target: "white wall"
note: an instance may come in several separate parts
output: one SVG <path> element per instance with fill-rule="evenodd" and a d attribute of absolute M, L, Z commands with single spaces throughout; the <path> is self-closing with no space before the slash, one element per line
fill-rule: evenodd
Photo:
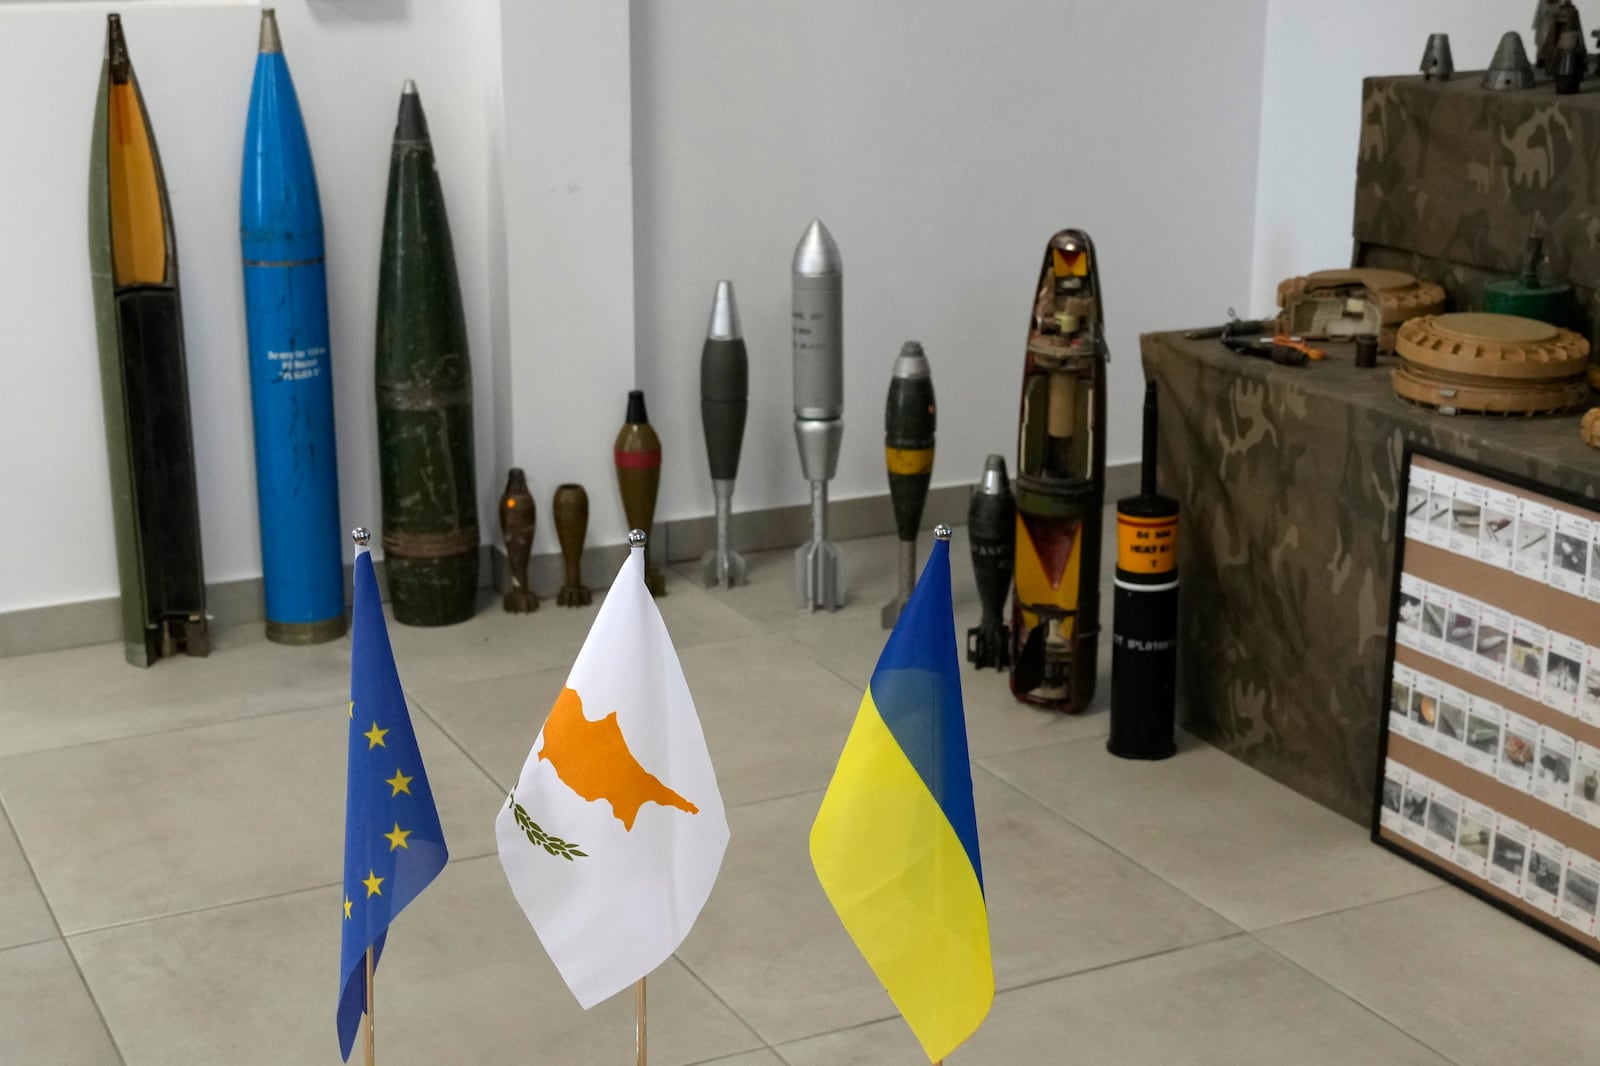
<path fill-rule="evenodd" d="M 1237 305 L 1245 318 L 1272 312 L 1279 280 L 1314 270 L 1350 265 L 1362 78 L 1371 75 L 1416 73 L 1430 32 L 1448 33 L 1457 74 L 1485 69 L 1503 32 L 1521 31 L 1530 59 L 1534 51 L 1531 32 L 1532 4 L 1508 4 L 1501 0 L 1349 0 L 1334 4 L 1312 0 L 1271 0 L 1268 10 L 1262 88 L 1261 130 L 1250 306 Z"/>
<path fill-rule="evenodd" d="M 343 524 L 379 523 L 371 368 L 376 269 L 390 137 L 400 80 L 416 77 L 429 115 L 453 227 L 476 373 L 480 519 L 486 542 L 497 540 L 493 503 L 508 464 L 527 467 L 543 512 L 558 481 L 579 480 L 591 490 L 591 542 L 616 543 L 623 534 L 609 452 L 629 386 L 644 387 L 667 453 L 660 518 L 706 515 L 712 506 L 698 416 L 697 362 L 714 280 L 735 278 L 752 355 L 752 408 L 736 508 L 805 501 L 791 429 L 788 260 L 805 222 L 820 214 L 838 237 L 846 261 L 847 412 L 838 496 L 883 492 L 881 413 L 891 358 L 910 336 L 927 344 L 942 405 L 936 484 L 971 481 L 988 451 L 1012 453 L 1025 318 L 1044 239 L 1064 224 L 1089 229 L 1101 249 L 1112 353 L 1110 460 L 1137 452 L 1138 332 L 1214 320 L 1249 287 L 1267 0 L 1141 8 L 1076 0 L 792 1 L 752 4 L 729 0 L 281 0 L 278 13 L 317 161 L 328 233 Z M 0 267 L 9 382 L 0 402 L 0 612 L 117 593 L 84 229 L 88 137 L 107 3 L 0 3 L 6 149 L 0 156 L 0 237 L 13 252 Z M 212 582 L 257 576 L 259 561 L 236 229 L 240 150 L 260 8 L 182 0 L 122 5 L 128 37 L 166 165 L 179 235 L 207 575 Z M 540 551 L 554 546 L 542 521 Z"/>
<path fill-rule="evenodd" d="M 260 575 L 238 236 L 238 198 L 244 123 L 257 45 L 259 6 L 185 3 L 0 3 L 0 63 L 5 145 L 0 154 L 0 314 L 7 327 L 0 406 L 0 611 L 117 595 L 117 582 L 86 246 L 86 175 L 91 117 L 103 51 L 105 12 L 119 9 L 163 159 L 177 228 L 206 573 L 211 583 Z M 430 122 L 450 214 L 475 359 L 479 485 L 485 529 L 493 528 L 492 504 L 503 477 L 494 449 L 487 242 L 489 111 L 482 100 L 499 0 L 279 0 L 279 21 L 317 164 L 327 239 L 343 524 L 380 526 L 372 371 L 377 263 L 390 144 L 401 82 L 416 78 Z"/>
<path fill-rule="evenodd" d="M 589 544 L 622 544 L 627 532 L 615 480 L 611 446 L 624 417 L 626 395 L 634 380 L 633 190 L 628 0 L 502 0 L 502 43 L 505 129 L 504 186 L 508 344 L 505 389 L 511 423 L 503 466 L 522 465 L 538 505 L 537 552 L 557 550 L 549 506 L 554 488 L 570 480 L 585 485 L 590 501 Z M 499 543 L 498 525 L 485 527 L 487 543 Z"/>
<path fill-rule="evenodd" d="M 734 279 L 751 359 L 751 405 L 735 509 L 806 500 L 792 433 L 789 264 L 794 245 L 812 216 L 823 217 L 840 245 L 845 267 L 846 425 L 837 496 L 883 492 L 882 411 L 892 361 L 904 339 L 919 338 L 928 351 L 940 407 L 936 485 L 975 480 L 989 451 L 1013 455 L 1026 319 L 1045 241 L 1063 225 L 1088 229 L 1099 248 L 1112 350 L 1110 461 L 1136 457 L 1142 388 L 1137 333 L 1219 319 L 1248 287 L 1265 2 L 1143 5 L 1035 0 L 908 0 L 773 2 L 652 0 L 633 7 L 637 372 L 666 453 L 660 514 L 667 518 L 708 513 L 713 505 L 698 414 L 698 360 L 715 279 Z"/>

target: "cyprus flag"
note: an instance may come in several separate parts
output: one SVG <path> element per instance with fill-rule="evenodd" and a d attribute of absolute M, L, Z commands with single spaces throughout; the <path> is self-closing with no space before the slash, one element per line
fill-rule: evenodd
<path fill-rule="evenodd" d="M 495 824 L 499 855 L 514 894 L 573 994 L 586 1009 L 633 984 L 667 959 L 689 932 L 714 884 L 729 837 L 726 815 L 694 705 L 662 618 L 644 584 L 643 534 L 633 534 L 636 543 L 604 600 L 596 620 Z"/>

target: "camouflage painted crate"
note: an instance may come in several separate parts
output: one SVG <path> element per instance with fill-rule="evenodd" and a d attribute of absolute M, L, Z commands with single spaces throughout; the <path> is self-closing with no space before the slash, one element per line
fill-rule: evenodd
<path fill-rule="evenodd" d="M 1423 80 L 1420 76 L 1368 78 L 1364 84 L 1354 215 L 1355 265 L 1401 269 L 1442 284 L 1456 309 L 1478 309 L 1484 281 L 1518 274 L 1526 239 L 1536 215 L 1542 222 L 1549 279 L 1570 281 L 1577 290 L 1575 329 L 1589 336 L 1595 283 L 1600 277 L 1600 90 L 1558 97 L 1547 82 L 1532 90 L 1492 93 L 1481 88 L 1477 74 L 1464 74 L 1445 82 Z"/>
<path fill-rule="evenodd" d="M 1600 497 L 1600 453 L 1581 443 L 1577 416 L 1548 419 L 1502 419 L 1440 416 L 1395 398 L 1384 358 L 1376 371 L 1355 369 L 1347 347 L 1333 346 L 1329 360 L 1308 368 L 1289 368 L 1231 353 L 1215 340 L 1187 340 L 1178 332 L 1141 337 L 1145 373 L 1158 385 L 1161 410 L 1160 475 L 1162 490 L 1181 500 L 1180 687 L 1185 727 L 1295 790 L 1365 825 L 1369 822 L 1376 777 L 1400 458 L 1408 440 L 1591 498 Z"/>

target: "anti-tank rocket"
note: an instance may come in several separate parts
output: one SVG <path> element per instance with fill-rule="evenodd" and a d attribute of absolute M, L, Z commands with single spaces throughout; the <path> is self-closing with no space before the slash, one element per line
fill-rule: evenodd
<path fill-rule="evenodd" d="M 1107 357 L 1097 259 L 1088 234 L 1068 228 L 1048 241 L 1030 316 L 1020 411 L 1014 566 L 1011 687 L 1017 699 L 1076 714 L 1086 708 L 1094 692 L 1099 624 L 1099 566 L 1104 475 L 1105 365 Z"/>
<path fill-rule="evenodd" d="M 827 511 L 827 483 L 836 473 L 843 430 L 843 356 L 842 261 L 839 248 L 819 218 L 811 223 L 797 246 L 792 263 L 792 325 L 795 431 L 803 472 L 811 487 L 813 537 L 796 551 L 797 602 L 801 608 L 837 610 L 842 604 L 844 582 L 838 548 L 828 540 Z"/>
<path fill-rule="evenodd" d="M 748 361 L 731 280 L 717 282 L 707 336 L 703 346 L 700 370 L 702 419 L 708 459 L 716 500 L 716 545 L 702 560 L 705 585 L 731 587 L 747 581 L 747 562 L 731 545 L 731 503 L 737 474 L 748 407 Z"/>

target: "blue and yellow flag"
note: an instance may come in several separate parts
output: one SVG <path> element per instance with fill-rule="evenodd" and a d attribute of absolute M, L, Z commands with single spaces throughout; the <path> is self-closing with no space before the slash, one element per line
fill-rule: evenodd
<path fill-rule="evenodd" d="M 919 581 L 881 655 L 811 832 L 809 850 L 820 882 L 845 927 L 932 1061 L 941 1060 L 977 1030 L 993 1001 L 994 985 L 953 615 L 948 540 L 937 540 Z"/>
<path fill-rule="evenodd" d="M 336 1021 L 341 1052 L 348 1061 L 366 1003 L 365 952 L 372 947 L 375 968 L 391 921 L 443 870 L 448 858 L 442 830 L 397 673 L 369 550 L 359 548 L 355 562 L 342 919 L 341 978 Z"/>

